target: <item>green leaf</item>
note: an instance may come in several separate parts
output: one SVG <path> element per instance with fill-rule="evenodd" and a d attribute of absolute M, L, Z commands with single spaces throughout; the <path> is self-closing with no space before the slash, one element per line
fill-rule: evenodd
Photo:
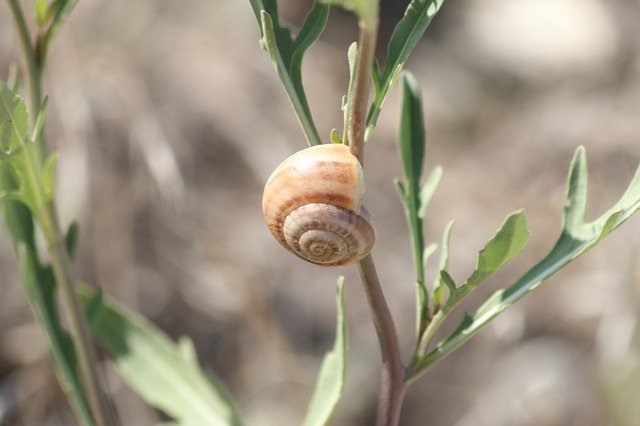
<path fill-rule="evenodd" d="M 37 0 L 35 4 L 36 19 L 38 27 L 41 28 L 46 24 L 47 16 L 47 1 L 45 0 Z"/>
<path fill-rule="evenodd" d="M 40 106 L 34 127 L 34 129 L 31 136 L 31 140 L 36 141 L 39 139 L 42 133 L 46 118 L 48 110 L 48 97 L 46 97 Z"/>
<path fill-rule="evenodd" d="M 77 247 L 78 240 L 79 236 L 79 226 L 78 222 L 74 220 L 69 226 L 65 235 L 65 245 L 68 253 L 71 259 L 75 258 Z"/>
<path fill-rule="evenodd" d="M 0 156 L 0 160 L 4 160 L 2 166 L 7 174 L 11 176 L 13 187 L 0 188 L 0 192 L 12 193 L 13 198 L 27 206 L 36 214 L 45 210 L 45 196 L 42 188 L 40 156 L 38 144 L 34 143 L 28 136 L 28 117 L 24 100 L 0 81 L 0 148 L 6 155 Z M 40 112 L 36 126 L 42 126 L 46 109 L 46 101 Z"/>
<path fill-rule="evenodd" d="M 55 186 L 54 177 L 55 173 L 55 169 L 59 156 L 56 152 L 53 154 L 49 155 L 44 164 L 42 172 L 42 187 L 44 191 L 45 196 L 47 197 L 47 201 L 51 201 L 54 196 Z"/>
<path fill-rule="evenodd" d="M 457 288 L 455 283 L 453 279 L 446 270 L 441 270 L 440 273 L 440 281 L 444 283 L 449 290 L 451 297 L 455 297 L 457 292 Z"/>
<path fill-rule="evenodd" d="M 403 81 L 401 122 L 399 135 L 400 151 L 405 180 L 411 185 L 415 186 L 416 196 L 416 202 L 418 198 L 417 192 L 421 176 L 424 159 L 425 143 L 425 133 L 422 112 L 422 105 L 420 89 L 416 80 L 410 73 L 405 73 Z"/>
<path fill-rule="evenodd" d="M 184 343 L 180 345 L 173 342 L 161 331 L 145 319 L 110 300 L 106 299 L 91 319 L 92 333 L 113 360 L 124 380 L 149 404 L 163 411 L 183 425 L 190 426 L 219 425 L 241 425 L 240 418 L 221 384 L 213 385 L 202 370 L 192 354 L 185 350 Z M 86 307 L 92 299 L 93 292 L 85 287 L 79 290 L 79 296 Z"/>
<path fill-rule="evenodd" d="M 374 90 L 374 94 L 380 92 L 382 89 L 382 84 L 381 76 L 379 73 L 379 65 L 378 60 L 374 58 L 372 65 L 371 74 Z"/>
<path fill-rule="evenodd" d="M 419 205 L 418 216 L 423 219 L 424 219 L 426 211 L 428 207 L 440 181 L 443 173 L 442 167 L 438 166 L 433 169 L 426 182 L 421 186 L 419 196 Z"/>
<path fill-rule="evenodd" d="M 0 80 L 0 149 L 5 153 L 9 153 L 17 151 L 25 146 L 28 139 L 28 117 L 25 102 L 17 93 L 10 89 Z"/>
<path fill-rule="evenodd" d="M 339 277 L 337 285 L 337 314 L 336 335 L 333 350 L 325 355 L 320 370 L 314 391 L 307 413 L 303 422 L 303 426 L 319 426 L 328 424 L 342 396 L 344 386 L 348 354 L 348 346 L 347 327 L 345 319 L 344 286 L 344 277 Z"/>
<path fill-rule="evenodd" d="M 330 139 L 331 143 L 336 144 L 342 144 L 343 142 L 339 133 L 337 129 L 333 128 L 335 129 L 332 129 L 330 135 Z"/>
<path fill-rule="evenodd" d="M 36 244 L 34 221 L 31 211 L 33 204 L 25 192 L 26 188 L 19 188 L 20 174 L 25 172 L 25 157 L 33 154 L 33 144 L 27 148 L 28 120 L 25 103 L 13 89 L 9 89 L 4 83 L 0 81 L 0 146 L 13 152 L 8 161 L 0 161 L 0 193 L 7 194 L 0 202 L 4 210 L 4 218 L 12 240 L 23 277 L 24 286 L 36 318 L 42 330 L 54 362 L 55 370 L 62 388 L 69 398 L 72 407 L 81 424 L 94 425 L 92 416 L 78 372 L 78 364 L 72 340 L 61 324 L 56 297 L 56 284 L 50 268 L 41 265 Z"/>
<path fill-rule="evenodd" d="M 369 139 L 375 126 L 385 100 L 398 77 L 406 61 L 429 25 L 439 10 L 444 0 L 412 0 L 407 8 L 404 16 L 394 29 L 388 47 L 385 64 L 377 84 L 373 84 L 376 89 L 373 103 L 369 112 L 365 140 Z"/>
<path fill-rule="evenodd" d="M 396 187 L 397 192 L 398 192 L 402 202 L 406 203 L 407 194 L 407 190 L 403 182 L 398 179 L 394 179 L 394 183 Z"/>
<path fill-rule="evenodd" d="M 348 137 L 348 132 L 350 117 L 349 113 L 350 111 L 350 103 L 354 93 L 355 64 L 357 55 L 358 47 L 357 43 L 355 42 L 350 45 L 347 53 L 349 72 L 349 82 L 347 95 L 343 99 L 342 109 L 343 113 L 343 139 L 347 145 L 349 144 Z"/>
<path fill-rule="evenodd" d="M 66 20 L 79 0 L 55 0 L 51 2 L 47 11 L 47 18 L 51 18 L 51 24 L 46 37 L 50 40 L 59 30 Z"/>
<path fill-rule="evenodd" d="M 587 186 L 587 167 L 584 147 L 579 147 L 576 152 L 572 161 L 567 182 L 567 201 L 563 218 L 563 229 L 559 238 L 549 253 L 513 284 L 495 293 L 472 315 L 471 320 L 462 325 L 427 356 L 422 363 L 423 368 L 432 364 L 456 349 L 486 326 L 501 313 L 535 289 L 545 280 L 559 270 L 586 252 L 640 209 L 640 166 L 637 170 L 625 193 L 613 207 L 593 222 L 585 222 L 585 217 Z M 485 265 L 500 263 L 498 258 L 488 258 L 483 261 Z"/>
<path fill-rule="evenodd" d="M 396 182 L 404 206 L 411 237 L 415 273 L 417 310 L 417 333 L 419 338 L 426 326 L 429 316 L 429 294 L 425 283 L 424 248 L 423 220 L 419 212 L 423 202 L 426 208 L 428 193 L 421 194 L 420 184 L 424 160 L 425 146 L 425 133 L 420 89 L 416 80 L 408 71 L 403 77 L 402 106 L 399 135 L 398 139 L 400 156 L 404 177 L 404 182 Z M 437 185 L 433 182 L 428 182 L 429 187 L 433 191 Z M 425 200 L 421 202 L 421 196 Z"/>
<path fill-rule="evenodd" d="M 513 213 L 508 216 L 497 233 L 493 236 L 484 248 L 479 252 L 476 267 L 472 274 L 463 285 L 463 287 L 474 287 L 490 275 L 498 270 L 523 250 L 530 237 L 530 232 L 527 228 L 526 216 L 522 210 Z"/>
<path fill-rule="evenodd" d="M 434 254 L 437 249 L 438 245 L 434 243 L 433 243 L 431 244 L 430 244 L 424 249 L 422 258 L 423 260 L 423 264 L 425 267 L 430 257 Z"/>
<path fill-rule="evenodd" d="M 301 74 L 301 65 L 304 53 L 319 37 L 325 27 L 330 7 L 316 2 L 308 14 L 298 35 L 294 38 L 288 28 L 280 26 L 279 21 L 277 4 L 275 0 L 250 0 L 252 6 L 261 28 L 262 34 L 261 45 L 268 53 L 290 100 L 307 139 L 310 145 L 317 145 L 322 143 L 311 114 L 304 90 Z"/>
<path fill-rule="evenodd" d="M 51 267 L 41 267 L 34 247 L 30 247 L 24 243 L 19 243 L 17 252 L 23 275 L 23 280 L 29 299 L 49 347 L 60 385 L 67 395 L 78 418 L 83 424 L 94 425 L 93 417 L 86 396 L 79 373 L 79 367 L 73 341 L 69 333 L 62 327 L 56 296 L 56 284 Z"/>
<path fill-rule="evenodd" d="M 444 289 L 447 283 L 443 279 L 442 272 L 448 272 L 449 263 L 450 243 L 451 233 L 455 222 L 451 220 L 447 225 L 443 234 L 442 243 L 442 248 L 439 267 L 440 272 L 434 279 L 433 287 L 434 311 L 438 311 L 444 302 L 444 296 L 445 294 Z M 455 291 L 449 294 L 455 296 Z"/>

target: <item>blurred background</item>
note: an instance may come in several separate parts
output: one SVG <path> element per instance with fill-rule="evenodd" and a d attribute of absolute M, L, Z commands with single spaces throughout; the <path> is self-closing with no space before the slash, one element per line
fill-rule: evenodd
<path fill-rule="evenodd" d="M 50 146 L 61 154 L 56 177 L 63 222 L 78 219 L 81 231 L 76 273 L 85 281 L 102 285 L 108 294 L 145 315 L 173 337 L 192 336 L 202 363 L 223 377 L 249 425 L 298 425 L 302 417 L 324 352 L 332 346 L 335 322 L 335 280 L 344 273 L 351 349 L 345 394 L 333 425 L 370 425 L 374 420 L 379 378 L 379 351 L 366 302 L 353 268 L 325 269 L 301 262 L 280 248 L 264 226 L 260 208 L 262 184 L 280 161 L 305 146 L 305 140 L 268 57 L 258 46 L 259 28 L 248 1 L 214 0 L 171 1 L 81 0 L 52 46 L 45 87 L 51 98 L 47 128 Z M 550 249 L 559 233 L 566 172 L 575 147 L 585 145 L 590 162 L 589 219 L 595 218 L 612 205 L 626 187 L 640 159 L 640 3 L 636 0 L 467 0 L 446 2 L 406 66 L 422 84 L 428 136 L 427 169 L 439 164 L 446 170 L 425 222 L 428 241 L 438 241 L 448 220 L 457 220 L 452 239 L 451 274 L 459 282 L 473 270 L 477 253 L 510 211 L 525 207 L 533 234 L 526 252 L 478 289 L 462 308 L 472 310 L 495 290 L 514 281 Z M 640 221 L 636 216 L 590 253 L 555 276 L 450 357 L 433 367 L 408 393 L 401 420 L 402 425 L 637 425 L 640 417 Z M 0 226 L 0 425 L 71 425 L 76 423 L 54 376 L 43 338 L 32 317 L 5 228 Z M 386 104 L 366 154 L 367 206 L 376 220 L 378 241 L 373 254 L 407 357 L 413 344 L 414 294 L 409 237 L 393 181 L 400 173 L 396 144 L 399 103 L 397 88 Z M 303 74 L 312 111 L 322 136 L 341 126 L 340 101 L 347 84 L 346 47 L 358 37 L 355 18 L 335 8 L 322 38 L 306 55 Z M 166 419 L 135 397 L 107 363 L 109 387 L 126 424 L 150 425 Z M 10 65 L 20 60 L 17 43 L 6 3 L 0 1 L 0 77 L 6 79 Z M 409 1 L 383 1 L 378 58 L 383 61 L 387 40 Z M 311 0 L 280 0 L 282 18 L 295 29 L 310 6 Z M 456 326 L 459 315 L 444 326 L 446 332 Z"/>

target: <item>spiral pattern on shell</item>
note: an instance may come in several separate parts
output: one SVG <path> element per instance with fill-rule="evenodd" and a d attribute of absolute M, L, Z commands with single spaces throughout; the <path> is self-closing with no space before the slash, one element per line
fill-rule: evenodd
<path fill-rule="evenodd" d="M 283 247 L 300 257 L 312 263 L 325 266 L 345 265 L 361 260 L 370 252 L 376 237 L 369 215 L 362 206 L 362 199 L 364 191 L 363 172 L 360 164 L 345 145 L 332 144 L 315 146 L 301 151 L 291 156 L 278 166 L 269 179 L 265 187 L 262 206 L 266 223 L 273 235 Z"/>

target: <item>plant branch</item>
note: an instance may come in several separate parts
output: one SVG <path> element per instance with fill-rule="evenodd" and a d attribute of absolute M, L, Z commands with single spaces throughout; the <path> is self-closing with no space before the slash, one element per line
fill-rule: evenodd
<path fill-rule="evenodd" d="M 348 139 L 351 153 L 363 164 L 364 150 L 364 146 L 365 142 L 364 138 L 369 105 L 369 96 L 371 88 L 371 76 L 370 74 L 373 63 L 377 38 L 378 24 L 378 6 L 376 0 L 375 5 L 376 13 L 367 20 L 361 19 L 360 24 L 361 29 L 359 38 L 357 55 L 355 65 L 353 96 L 349 101 L 350 107 L 349 116 Z"/>
<path fill-rule="evenodd" d="M 62 305 L 69 322 L 79 363 L 79 371 L 85 393 L 95 421 L 99 426 L 116 424 L 115 415 L 98 381 L 96 357 L 90 340 L 85 316 L 81 308 L 74 289 L 75 280 L 71 271 L 71 262 L 58 221 L 54 202 L 45 195 L 40 177 L 45 150 L 43 137 L 39 135 L 33 155 L 28 154 L 27 179 L 35 197 L 35 203 L 33 215 L 37 218 L 46 241 L 56 283 L 61 293 Z M 42 80 L 44 68 L 44 51 L 32 45 L 28 27 L 18 0 L 7 0 L 16 26 L 23 54 L 28 81 L 31 106 L 31 124 L 35 129 L 37 118 L 40 114 L 42 99 Z"/>
<path fill-rule="evenodd" d="M 96 370 L 96 354 L 90 339 L 85 317 L 75 292 L 74 280 L 71 270 L 71 262 L 65 246 L 63 237 L 54 221 L 47 237 L 47 245 L 56 282 L 59 286 L 63 309 L 68 317 L 72 335 L 75 343 L 74 347 L 77 353 L 80 371 L 87 398 L 97 425 L 111 425 L 116 423 L 105 395 L 100 386 Z M 55 212 L 51 204 L 50 215 L 54 216 Z"/>
<path fill-rule="evenodd" d="M 382 362 L 382 375 L 380 395 L 378 403 L 377 426 L 388 426 L 397 425 L 406 388 L 404 381 L 404 367 L 401 359 L 397 333 L 379 281 L 372 257 L 369 255 L 358 263 L 358 270 L 372 312 L 373 320 L 380 346 Z"/>
<path fill-rule="evenodd" d="M 377 413 L 377 426 L 393 426 L 398 424 L 402 404 L 406 389 L 404 381 L 404 368 L 401 358 L 396 329 L 382 290 L 372 257 L 369 255 L 358 263 L 358 270 L 371 311 L 380 347 L 382 362 L 382 370 L 381 385 Z M 356 56 L 353 84 L 353 90 L 350 94 L 349 104 L 348 139 L 351 153 L 363 164 L 364 150 L 364 135 L 368 111 L 371 86 L 370 73 L 373 64 L 378 28 L 378 0 L 372 0 L 367 11 L 360 11 L 359 18 L 360 32 L 358 48 Z"/>
<path fill-rule="evenodd" d="M 41 90 L 42 70 L 38 56 L 31 42 L 29 31 L 20 5 L 18 0 L 7 0 L 10 9 L 16 26 L 25 64 L 25 69 L 27 70 L 29 85 L 29 90 L 31 105 L 31 112 L 30 116 L 32 120 L 32 125 L 36 118 L 42 97 Z"/>

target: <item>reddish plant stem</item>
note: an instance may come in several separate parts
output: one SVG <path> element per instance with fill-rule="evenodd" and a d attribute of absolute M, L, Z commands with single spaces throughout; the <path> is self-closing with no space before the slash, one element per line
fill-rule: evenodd
<path fill-rule="evenodd" d="M 369 97 L 371 86 L 371 78 L 370 74 L 373 62 L 377 37 L 377 24 L 374 26 L 363 26 L 360 33 L 354 73 L 355 77 L 354 82 L 353 97 L 350 101 L 348 137 L 350 150 L 353 155 L 363 164 L 364 151 L 364 138 L 369 105 Z"/>
<path fill-rule="evenodd" d="M 380 393 L 378 404 L 376 426 L 394 426 L 398 424 L 401 409 L 406 389 L 406 385 L 404 381 L 404 367 L 402 363 L 396 329 L 379 281 L 372 257 L 369 255 L 358 263 L 358 269 L 372 314 L 374 324 L 379 341 L 382 361 L 382 372 Z"/>
<path fill-rule="evenodd" d="M 382 362 L 381 384 L 376 419 L 376 426 L 397 426 L 406 389 L 404 378 L 404 367 L 401 359 L 396 329 L 382 290 L 372 257 L 369 255 L 358 263 L 358 270 L 371 311 L 380 347 Z M 364 138 L 369 104 L 369 96 L 371 88 L 371 71 L 374 58 L 378 26 L 378 7 L 377 2 L 371 8 L 369 16 L 360 16 L 360 34 L 354 72 L 353 97 L 349 100 L 350 104 L 348 127 L 349 148 L 352 154 L 363 164 L 365 142 Z"/>

